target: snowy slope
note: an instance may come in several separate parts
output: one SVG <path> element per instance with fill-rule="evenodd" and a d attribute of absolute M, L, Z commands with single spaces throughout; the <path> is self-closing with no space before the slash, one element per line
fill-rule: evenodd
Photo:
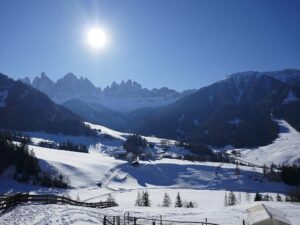
<path fill-rule="evenodd" d="M 247 218 L 246 209 L 253 204 L 254 195 L 255 191 L 270 193 L 274 198 L 277 192 L 283 195 L 291 188 L 283 183 L 265 181 L 263 177 L 262 170 L 244 166 L 240 166 L 240 176 L 235 173 L 236 166 L 232 164 L 207 162 L 193 162 L 175 159 L 164 159 L 153 161 L 141 161 L 140 167 L 132 167 L 125 161 L 115 159 L 107 153 L 121 146 L 122 142 L 129 134 L 118 132 L 99 125 L 89 124 L 94 129 L 101 130 L 101 134 L 109 134 L 113 139 L 108 139 L 100 136 L 96 138 L 55 135 L 50 135 L 43 133 L 29 133 L 35 143 L 44 140 L 59 142 L 70 140 L 76 143 L 83 143 L 89 145 L 89 153 L 81 153 L 45 148 L 32 145 L 28 148 L 33 149 L 43 169 L 53 172 L 60 172 L 68 178 L 73 188 L 68 190 L 49 189 L 31 185 L 18 183 L 12 180 L 8 172 L 0 176 L 0 189 L 2 193 L 19 191 L 44 192 L 58 192 L 74 199 L 78 198 L 83 201 L 94 202 L 106 199 L 109 192 L 116 200 L 120 207 L 102 210 L 61 205 L 27 205 L 19 206 L 4 214 L 0 214 L 0 221 L 6 224 L 101 224 L 104 214 L 122 215 L 126 212 L 130 212 L 130 214 L 142 217 L 158 218 L 161 214 L 164 219 L 177 220 L 204 221 L 207 217 L 209 222 L 223 224 L 238 225 L 242 224 L 242 220 Z M 267 153 L 273 149 L 277 149 L 288 160 L 296 154 L 292 151 L 289 155 L 282 149 L 299 146 L 299 134 L 284 121 L 278 121 L 282 127 L 279 137 L 272 145 L 254 149 L 252 154 L 259 151 L 263 154 L 272 155 L 272 160 L 278 160 L 284 157 Z M 164 208 L 160 206 L 164 192 L 169 194 L 173 202 L 177 193 L 180 192 L 183 200 L 192 201 L 196 204 L 198 208 Z M 296 204 L 273 202 L 267 202 L 270 206 L 283 211 L 291 222 L 296 225 L 300 219 L 300 205 Z M 147 189 L 149 193 L 152 206 L 144 208 L 133 206 L 138 192 Z M 241 201 L 237 206 L 229 207 L 224 207 L 224 196 L 233 190 L 238 196 L 241 191 Z M 148 141 L 159 144 L 161 139 L 153 137 L 145 137 Z M 250 161 L 250 150 L 243 150 L 243 156 Z M 101 188 L 96 185 L 100 180 L 102 184 Z M 250 193 L 250 197 L 246 199 L 246 192 Z"/>
<path fill-rule="evenodd" d="M 107 134 L 117 139 L 124 140 L 130 135 L 132 134 L 128 133 L 125 133 L 117 131 L 114 130 L 103 126 L 86 122 L 86 124 L 90 126 L 93 129 L 97 130 L 101 130 L 102 135 L 103 134 Z M 163 140 L 167 140 L 165 139 L 149 136 L 141 136 L 144 138 L 149 142 L 153 143 L 158 144 Z M 176 143 L 174 142 L 176 141 L 167 139 L 168 142 L 173 145 Z"/>
<path fill-rule="evenodd" d="M 280 127 L 280 132 L 278 137 L 272 144 L 254 149 L 239 149 L 242 153 L 242 159 L 251 162 L 262 165 L 264 164 L 269 165 L 273 163 L 276 164 L 296 164 L 300 165 L 300 133 L 292 127 L 284 120 L 276 120 Z"/>
<path fill-rule="evenodd" d="M 69 178 L 71 183 L 72 187 L 79 188 L 83 188 L 88 187 L 92 185 L 96 185 L 97 182 L 102 179 L 105 174 L 110 168 L 123 163 L 123 161 L 117 160 L 112 157 L 109 157 L 99 153 L 91 151 L 90 153 L 83 153 L 66 151 L 49 149 L 35 146 L 29 146 L 30 149 L 33 149 L 36 155 L 39 159 L 47 161 L 49 163 L 59 171 Z"/>
<path fill-rule="evenodd" d="M 259 169 L 255 169 L 248 167 L 240 167 L 241 173 L 238 177 L 235 173 L 235 165 L 206 162 L 193 162 L 175 159 L 165 159 L 153 161 L 141 161 L 141 165 L 137 167 L 130 166 L 127 162 L 110 157 L 100 152 L 91 150 L 89 153 L 82 153 L 51 149 L 34 146 L 30 146 L 34 151 L 37 158 L 41 160 L 41 165 L 44 170 L 48 170 L 54 172 L 58 171 L 68 178 L 72 187 L 76 189 L 86 189 L 91 188 L 96 196 L 102 194 L 103 190 L 97 187 L 97 183 L 101 181 L 104 189 L 106 188 L 111 191 L 130 191 L 135 189 L 148 188 L 154 189 L 167 187 L 172 189 L 185 188 L 189 188 L 202 190 L 206 189 L 213 190 L 217 190 L 221 189 L 239 191 L 251 191 L 253 192 L 262 190 L 270 192 L 285 192 L 289 187 L 281 183 L 255 181 L 254 178 L 258 178 L 262 179 L 262 171 Z M 218 173 L 215 172 L 217 167 L 219 167 Z"/>

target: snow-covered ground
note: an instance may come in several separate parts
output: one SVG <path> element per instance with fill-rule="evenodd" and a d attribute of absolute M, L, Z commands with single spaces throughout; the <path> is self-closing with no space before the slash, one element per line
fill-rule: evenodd
<path fill-rule="evenodd" d="M 64 205 L 25 205 L 19 206 L 12 210 L 0 216 L 2 224 L 20 224 L 24 225 L 39 224 L 102 224 L 104 215 L 120 215 L 121 217 L 129 212 L 130 216 L 153 218 L 159 219 L 161 215 L 164 220 L 194 221 L 205 221 L 206 217 L 208 222 L 226 225 L 242 225 L 242 220 L 247 218 L 246 209 L 256 204 L 251 200 L 249 203 L 246 199 L 244 194 L 241 195 L 242 202 L 234 206 L 225 207 L 223 204 L 224 192 L 222 191 L 179 190 L 183 199 L 192 200 L 199 205 L 195 208 L 178 208 L 172 207 L 166 208 L 159 206 L 164 192 L 168 192 L 173 200 L 177 194 L 177 190 L 161 189 L 149 190 L 152 207 L 137 207 L 133 205 L 134 199 L 136 196 L 136 190 L 129 193 L 122 193 L 117 195 L 116 200 L 121 206 L 107 209 L 97 209 Z M 299 204 L 295 204 L 282 202 L 264 202 L 268 205 L 283 212 L 291 223 L 293 225 L 299 224 L 300 212 L 300 208 Z M 140 225 L 152 224 L 150 220 L 148 223 L 142 222 Z M 251 198 L 254 196 L 251 193 Z"/>
<path fill-rule="evenodd" d="M 204 221 L 206 217 L 209 222 L 224 224 L 242 224 L 242 220 L 247 218 L 246 209 L 254 204 L 253 200 L 255 191 L 268 193 L 274 197 L 279 192 L 282 196 L 292 188 L 282 183 L 266 181 L 263 177 L 262 170 L 244 166 L 239 167 L 241 173 L 236 173 L 236 166 L 232 164 L 207 162 L 193 162 L 176 159 L 163 159 L 152 161 L 141 161 L 140 166 L 136 167 L 131 166 L 127 161 L 115 159 L 107 153 L 121 146 L 122 142 L 128 135 L 97 125 L 90 125 L 95 129 L 101 129 L 101 134 L 109 134 L 112 138 L 105 138 L 101 137 L 96 138 L 53 135 L 38 133 L 26 133 L 35 138 L 33 142 L 37 143 L 42 140 L 47 140 L 57 142 L 69 141 L 90 145 L 89 153 L 81 153 L 45 148 L 34 145 L 29 146 L 35 153 L 43 169 L 55 173 L 60 172 L 69 179 L 72 189 L 64 190 L 44 188 L 27 184 L 18 183 L 12 180 L 13 173 L 9 170 L 0 176 L 0 192 L 7 193 L 21 191 L 29 191 L 33 193 L 50 192 L 69 196 L 74 199 L 78 198 L 83 201 L 94 202 L 106 199 L 110 192 L 120 206 L 114 208 L 106 209 L 97 209 L 60 205 L 21 205 L 10 211 L 0 214 L 0 224 L 100 224 L 104 214 L 113 215 L 121 215 L 128 211 L 132 215 L 143 217 L 158 218 L 161 214 L 164 219 L 173 220 Z M 272 145 L 250 150 L 262 154 L 270 155 L 271 160 L 278 160 L 284 157 L 287 161 L 289 156 L 283 149 L 295 146 L 294 151 L 290 150 L 291 158 L 296 155 L 299 134 L 284 121 L 278 121 L 282 126 L 281 132 L 278 139 Z M 299 224 L 300 216 L 300 205 L 282 202 L 266 202 L 272 207 L 282 210 L 287 216 L 293 225 Z M 174 203 L 175 195 L 180 192 L 182 199 L 196 203 L 196 208 L 166 208 L 160 206 L 164 193 L 168 193 Z M 148 190 L 152 207 L 138 207 L 134 206 L 137 193 L 144 190 Z M 233 190 L 237 196 L 241 195 L 241 201 L 237 206 L 224 207 L 224 196 Z M 243 158 L 258 163 L 255 157 L 250 158 L 250 151 L 243 150 Z M 170 151 L 180 154 L 186 150 L 174 147 L 174 142 L 171 142 Z M 148 141 L 159 145 L 162 139 L 147 137 Z M 274 148 L 281 152 L 281 156 L 276 156 Z M 98 181 L 102 183 L 102 187 L 97 186 Z M 274 154 L 266 153 L 273 150 Z"/>
<path fill-rule="evenodd" d="M 277 164 L 296 164 L 300 165 L 300 134 L 284 120 L 276 120 L 278 123 L 280 128 L 280 132 L 278 137 L 272 144 L 254 149 L 236 149 L 241 151 L 242 155 L 242 159 L 253 163 L 262 165 L 266 164 L 267 165 L 271 165 L 272 163 Z"/>

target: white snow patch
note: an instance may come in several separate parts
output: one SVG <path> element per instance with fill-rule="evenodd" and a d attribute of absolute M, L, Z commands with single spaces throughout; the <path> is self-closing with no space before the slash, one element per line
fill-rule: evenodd
<path fill-rule="evenodd" d="M 290 89 L 286 97 L 283 101 L 282 104 L 285 104 L 296 101 L 300 101 L 299 100 L 294 94 Z"/>

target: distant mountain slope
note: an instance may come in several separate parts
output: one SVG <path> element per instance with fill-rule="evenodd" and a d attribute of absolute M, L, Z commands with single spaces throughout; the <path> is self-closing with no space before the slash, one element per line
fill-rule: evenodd
<path fill-rule="evenodd" d="M 277 136 L 278 132 L 278 126 L 272 119 L 271 113 L 277 117 L 285 119 L 296 129 L 300 131 L 300 118 L 297 116 L 300 112 L 300 70 L 283 70 L 281 71 L 261 73 L 257 72 L 247 72 L 234 74 L 229 76 L 224 79 L 209 86 L 199 89 L 197 92 L 183 98 L 165 107 L 138 127 L 133 130 L 148 135 L 154 134 L 162 137 L 187 139 L 216 146 L 222 146 L 230 144 L 239 147 L 250 147 L 264 145 L 271 143 Z"/>
<path fill-rule="evenodd" d="M 0 128 L 5 129 L 9 129 L 23 131 L 42 131 L 52 133 L 61 133 L 79 135 L 90 134 L 91 132 L 89 128 L 81 121 L 81 118 L 65 108 L 54 103 L 44 94 L 37 90 L 19 81 L 15 81 L 0 73 Z"/>
<path fill-rule="evenodd" d="M 126 123 L 125 117 L 122 113 L 111 110 L 100 104 L 94 103 L 87 103 L 81 100 L 76 99 L 72 99 L 63 103 L 62 105 L 67 108 L 74 112 L 83 117 L 86 121 L 110 127 L 116 129 L 122 130 L 126 129 L 125 123 Z"/>
<path fill-rule="evenodd" d="M 98 103 L 87 103 L 83 101 L 76 99 L 71 99 L 71 100 L 64 102 L 62 105 L 67 108 L 79 115 L 83 118 L 88 122 L 99 124 L 103 125 L 116 130 L 122 131 L 126 131 L 138 126 L 143 123 L 144 120 L 154 115 L 159 108 L 157 107 L 144 108 L 133 111 L 127 114 L 119 113 L 121 112 L 114 111 Z"/>
<path fill-rule="evenodd" d="M 61 104 L 72 99 L 80 100 L 86 103 L 97 103 L 115 111 L 126 113 L 145 107 L 154 107 L 166 105 L 177 100 L 186 95 L 193 92 L 193 90 L 188 90 L 181 93 L 165 87 L 159 89 L 155 88 L 151 90 L 142 87 L 141 85 L 134 81 L 129 80 L 125 82 L 123 81 L 119 84 L 115 82 L 101 90 L 101 88 L 96 87 L 93 83 L 86 78 L 77 78 L 74 74 L 70 73 L 67 74 L 62 78 L 55 82 L 50 79 L 43 72 L 40 77 L 36 77 L 31 84 L 29 78 L 22 79 L 23 83 L 29 84 L 48 95 L 54 102 Z"/>

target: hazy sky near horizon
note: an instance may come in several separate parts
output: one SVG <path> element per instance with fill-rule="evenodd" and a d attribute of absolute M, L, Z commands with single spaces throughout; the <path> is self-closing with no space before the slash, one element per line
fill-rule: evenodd
<path fill-rule="evenodd" d="M 130 78 L 149 88 L 165 86 L 179 90 L 202 87 L 220 79 L 231 73 L 251 70 L 262 71 L 277 70 L 287 68 L 300 68 L 300 0 L 250 0 L 246 1 L 234 0 L 162 0 L 103 0 L 99 1 L 91 0 L 87 1 L 81 0 L 0 0 L 0 72 L 15 78 L 28 77 L 32 78 L 44 71 L 51 79 L 56 80 L 68 72 L 72 72 L 76 75 L 86 77 L 98 86 L 103 87 L 114 81 L 126 80 Z M 87 43 L 87 32 L 90 28 L 100 26 L 107 34 L 109 42 L 105 48 L 95 52 Z"/>

